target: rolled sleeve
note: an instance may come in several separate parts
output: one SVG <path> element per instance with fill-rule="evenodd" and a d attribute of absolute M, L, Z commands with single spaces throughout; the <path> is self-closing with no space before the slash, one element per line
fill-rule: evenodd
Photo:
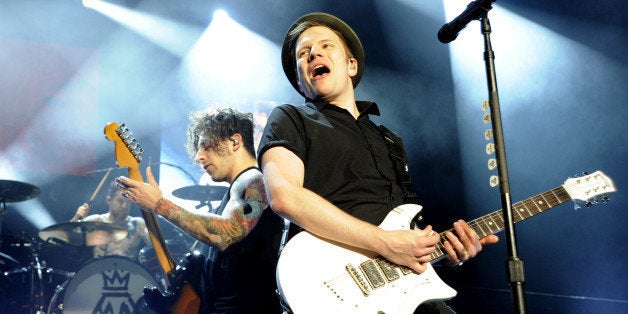
<path fill-rule="evenodd" d="M 271 148 L 276 147 L 284 147 L 292 152 L 305 162 L 305 140 L 303 124 L 293 105 L 282 105 L 273 109 L 269 117 L 260 141 L 257 154 L 260 167 L 261 165 L 261 159 L 264 153 Z"/>

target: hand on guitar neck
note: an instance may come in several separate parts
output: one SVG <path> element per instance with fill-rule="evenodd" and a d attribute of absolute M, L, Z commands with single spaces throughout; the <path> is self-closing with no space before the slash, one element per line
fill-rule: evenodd
<path fill-rule="evenodd" d="M 123 190 L 123 195 L 143 209 L 154 211 L 157 206 L 157 202 L 164 196 L 155 179 L 150 166 L 146 167 L 146 176 L 148 183 L 146 183 L 122 176 L 115 178 L 119 189 Z M 169 213 L 156 212 L 156 213 L 164 216 Z"/>
<path fill-rule="evenodd" d="M 459 220 L 453 224 L 453 228 L 456 232 L 456 234 L 450 231 L 446 231 L 445 234 L 447 240 L 443 242 L 444 248 L 449 257 L 447 264 L 451 266 L 459 265 L 469 259 L 473 258 L 482 250 L 482 246 L 497 243 L 499 240 L 498 236 L 492 234 L 482 238 L 481 239 L 465 220 Z"/>

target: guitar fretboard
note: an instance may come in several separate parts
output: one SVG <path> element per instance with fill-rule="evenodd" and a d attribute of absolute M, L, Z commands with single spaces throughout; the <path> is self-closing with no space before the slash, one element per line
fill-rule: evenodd
<path fill-rule="evenodd" d="M 572 199 L 562 185 L 555 188 L 514 204 L 512 205 L 513 211 L 513 222 L 517 223 L 538 214 Z M 470 227 L 482 238 L 487 236 L 504 230 L 505 224 L 502 209 L 478 218 L 469 222 Z M 446 231 L 439 233 L 440 237 L 440 242 L 436 245 L 436 249 L 432 254 L 432 261 L 437 260 L 447 255 L 444 246 L 444 242 L 447 241 L 446 232 L 448 231 L 456 234 L 453 228 Z"/>

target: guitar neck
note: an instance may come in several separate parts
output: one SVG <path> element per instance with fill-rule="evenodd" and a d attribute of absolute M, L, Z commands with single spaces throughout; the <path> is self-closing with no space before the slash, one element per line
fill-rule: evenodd
<path fill-rule="evenodd" d="M 160 265 L 165 272 L 165 273 L 169 273 L 176 265 L 171 255 L 167 249 L 165 240 L 159 224 L 157 216 L 152 212 L 141 209 L 141 213 L 147 227 L 153 248 Z M 134 179 L 132 180 L 143 182 L 143 179 L 139 167 L 129 167 L 128 170 L 129 178 Z"/>
<path fill-rule="evenodd" d="M 131 137 L 131 133 L 124 123 L 120 124 L 112 122 L 106 125 L 104 129 L 105 138 L 115 143 L 115 149 L 116 161 L 119 167 L 127 167 L 129 178 L 136 181 L 144 182 L 139 167 L 143 150 L 137 141 Z M 175 263 L 167 249 L 165 241 L 158 222 L 157 216 L 153 212 L 141 210 L 153 247 L 154 251 L 163 270 L 168 273 L 175 267 Z"/>
<path fill-rule="evenodd" d="M 559 205 L 572 199 L 563 186 L 560 186 L 512 205 L 513 211 L 513 220 L 515 224 L 526 219 L 541 213 L 551 208 Z M 503 231 L 505 226 L 503 210 L 499 210 L 478 218 L 469 222 L 470 227 L 475 231 L 480 238 Z M 455 232 L 453 228 L 446 231 L 439 233 L 440 237 L 440 242 L 436 245 L 436 249 L 432 254 L 432 261 L 439 260 L 447 255 L 444 246 L 444 242 L 447 241 L 446 232 Z"/>

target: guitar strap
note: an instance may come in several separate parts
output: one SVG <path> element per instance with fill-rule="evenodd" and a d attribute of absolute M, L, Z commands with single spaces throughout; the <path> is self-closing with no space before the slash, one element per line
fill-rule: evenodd
<path fill-rule="evenodd" d="M 407 156 L 403 144 L 402 139 L 383 125 L 379 125 L 380 132 L 381 132 L 389 151 L 389 156 L 394 166 L 398 182 L 400 184 L 404 198 L 404 203 L 419 204 L 418 197 L 415 191 L 408 173 L 408 167 Z"/>

